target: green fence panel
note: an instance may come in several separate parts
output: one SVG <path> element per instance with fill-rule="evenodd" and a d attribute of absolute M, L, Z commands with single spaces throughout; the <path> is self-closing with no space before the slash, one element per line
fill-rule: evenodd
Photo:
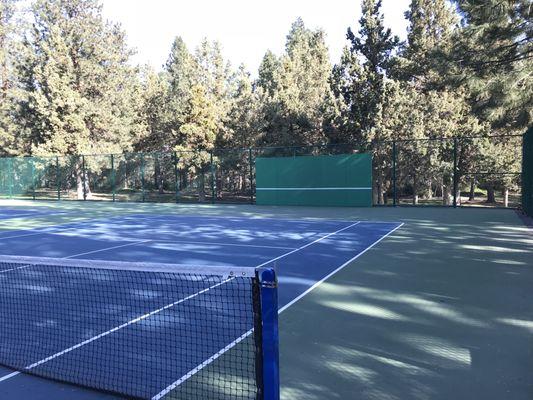
<path fill-rule="evenodd" d="M 319 206 L 372 206 L 372 156 L 368 154 L 346 154 L 338 155 L 287 157 L 264 158 L 260 157 L 256 159 L 256 202 L 260 205 L 296 205 Z"/>
<path fill-rule="evenodd" d="M 524 211 L 528 216 L 533 217 L 533 127 L 530 127 L 523 137 L 523 152 L 522 175 L 522 207 Z"/>

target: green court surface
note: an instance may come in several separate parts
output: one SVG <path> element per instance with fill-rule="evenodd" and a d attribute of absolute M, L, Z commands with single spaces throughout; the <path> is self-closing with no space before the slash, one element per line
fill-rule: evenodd
<path fill-rule="evenodd" d="M 282 400 L 353 399 L 374 400 L 435 399 L 533 400 L 533 231 L 515 211 L 498 209 L 408 208 L 327 208 L 224 205 L 122 204 L 3 201 L 0 206 L 45 210 L 35 216 L 0 220 L 0 230 L 29 229 L 86 220 L 131 214 L 225 216 L 303 220 L 308 219 L 354 221 L 399 222 L 402 226 L 320 283 L 309 293 L 280 313 L 280 360 Z"/>

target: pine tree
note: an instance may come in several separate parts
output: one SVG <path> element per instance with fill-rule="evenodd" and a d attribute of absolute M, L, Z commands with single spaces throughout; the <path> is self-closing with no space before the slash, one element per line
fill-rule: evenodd
<path fill-rule="evenodd" d="M 519 131 L 531 123 L 533 104 L 533 30 L 533 8 L 529 0 L 502 1 L 498 0 L 455 0 L 462 17 L 462 28 L 455 33 L 453 40 L 453 45 L 442 60 L 442 72 L 447 76 L 448 82 L 454 86 L 466 86 L 470 92 L 470 99 L 475 113 L 482 119 L 490 122 L 493 128 L 508 132 L 512 130 Z"/>
<path fill-rule="evenodd" d="M 146 134 L 135 145 L 135 150 L 156 152 L 161 151 L 170 151 L 174 144 L 168 138 L 172 136 L 169 132 L 169 119 L 168 115 L 170 103 L 168 98 L 169 86 L 166 73 L 157 73 L 151 68 L 146 66 L 141 70 L 142 104 L 140 115 L 142 121 L 146 127 Z"/>
<path fill-rule="evenodd" d="M 374 154 L 376 173 L 373 190 L 375 202 L 382 204 L 385 200 L 385 194 L 389 185 L 388 165 L 390 158 L 390 152 L 379 143 L 390 138 L 383 131 L 377 128 L 387 119 L 383 112 L 387 107 L 389 86 L 387 82 L 393 62 L 393 56 L 399 44 L 399 39 L 392 34 L 390 29 L 385 28 L 381 8 L 381 0 L 362 0 L 362 15 L 359 21 L 360 29 L 357 35 L 349 28 L 347 35 L 350 45 L 349 53 L 345 52 L 341 63 L 334 71 L 334 75 L 337 79 L 336 86 L 343 85 L 335 91 L 341 94 L 341 99 L 345 102 L 348 113 L 343 119 L 344 127 L 339 128 L 346 133 L 342 136 L 350 138 L 360 145 L 366 145 Z"/>
<path fill-rule="evenodd" d="M 314 31 L 306 28 L 302 20 L 298 19 L 292 26 L 287 38 L 285 54 L 278 60 L 271 53 L 267 53 L 260 68 L 258 87 L 261 89 L 265 124 L 261 140 L 261 144 L 294 145 L 311 145 L 325 142 L 323 111 L 327 106 L 330 96 L 330 89 L 329 80 L 331 72 L 328 50 L 325 44 L 324 32 L 320 30 Z"/>
<path fill-rule="evenodd" d="M 211 153 L 214 147 L 218 130 L 217 121 L 217 108 L 211 100 L 204 86 L 196 83 L 191 89 L 191 95 L 187 106 L 188 110 L 184 123 L 180 128 L 178 145 L 174 149 L 179 153 L 180 165 L 182 169 L 198 178 L 198 191 L 199 201 L 203 202 L 205 199 L 205 176 L 211 161 Z"/>
<path fill-rule="evenodd" d="M 258 78 L 256 82 L 256 86 L 261 89 L 268 96 L 272 97 L 276 91 L 279 87 L 279 75 L 281 67 L 280 61 L 276 55 L 269 50 L 264 56 L 259 67 Z"/>
<path fill-rule="evenodd" d="M 138 126 L 138 110 L 133 106 L 141 104 L 136 100 L 139 94 L 136 72 L 127 64 L 131 53 L 126 47 L 124 34 L 118 26 L 105 23 L 102 17 L 100 4 L 95 0 L 37 0 L 33 8 L 35 22 L 31 34 L 25 43 L 25 59 L 21 67 L 22 82 L 28 97 L 21 103 L 21 116 L 30 132 L 31 151 L 35 154 L 61 154 L 66 155 L 120 152 L 130 149 L 143 133 L 142 126 Z M 79 198 L 83 193 L 81 165 L 78 161 L 75 170 Z"/>
<path fill-rule="evenodd" d="M 15 102 L 15 88 L 17 84 L 14 67 L 15 54 L 13 49 L 17 47 L 18 43 L 14 40 L 14 35 L 16 28 L 15 13 L 17 0 L 0 0 L 0 156 L 13 155 L 20 151 L 21 144 L 16 132 L 17 131 L 16 120 L 13 115 Z"/>
<path fill-rule="evenodd" d="M 347 37 L 351 44 L 352 59 L 363 58 L 362 65 L 364 72 L 364 81 L 356 85 L 356 90 L 362 90 L 366 101 L 361 105 L 357 116 L 363 132 L 364 139 L 369 140 L 379 139 L 379 133 L 372 131 L 380 117 L 380 113 L 385 99 L 385 80 L 392 65 L 393 61 L 392 57 L 399 44 L 399 37 L 393 36 L 390 28 L 385 28 L 381 8 L 381 0 L 362 0 L 362 15 L 359 21 L 360 29 L 357 36 L 349 27 Z"/>
<path fill-rule="evenodd" d="M 172 44 L 170 55 L 165 65 L 163 78 L 166 82 L 166 89 L 163 95 L 165 99 L 162 105 L 161 118 L 159 124 L 162 130 L 157 137 L 162 148 L 172 148 L 179 144 L 180 128 L 185 122 L 192 93 L 192 88 L 198 80 L 198 67 L 196 61 L 181 37 L 177 37 Z"/>
<path fill-rule="evenodd" d="M 439 80 L 439 74 L 434 63 L 436 51 L 448 51 L 451 45 L 451 37 L 458 23 L 456 15 L 447 0 L 412 0 L 405 16 L 409 23 L 408 28 L 407 43 L 401 55 L 406 64 L 401 65 L 399 75 L 403 80 L 412 80 L 424 89 L 430 85 L 436 86 Z"/>

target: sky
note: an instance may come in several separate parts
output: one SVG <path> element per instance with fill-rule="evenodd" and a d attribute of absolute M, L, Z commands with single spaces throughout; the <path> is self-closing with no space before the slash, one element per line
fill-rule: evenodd
<path fill-rule="evenodd" d="M 346 42 L 346 31 L 350 25 L 356 32 L 360 15 L 360 0 L 271 0 L 267 1 L 245 0 L 103 0 L 103 13 L 105 18 L 121 24 L 127 35 L 128 44 L 137 51 L 133 61 L 140 64 L 148 64 L 159 70 L 166 60 L 170 51 L 171 44 L 176 36 L 181 36 L 192 51 L 205 38 L 219 41 L 222 46 L 224 56 L 236 67 L 242 63 L 255 75 L 264 53 L 269 49 L 280 55 L 283 51 L 286 37 L 291 25 L 298 17 L 302 17 L 307 27 L 314 29 L 321 28 L 326 32 L 327 43 L 333 63 L 337 61 Z M 404 15 L 410 0 L 383 0 L 383 10 L 386 26 L 403 39 L 406 35 L 406 23 Z"/>

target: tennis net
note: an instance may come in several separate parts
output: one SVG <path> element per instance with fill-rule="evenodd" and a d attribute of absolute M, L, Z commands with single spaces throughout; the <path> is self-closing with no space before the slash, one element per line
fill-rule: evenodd
<path fill-rule="evenodd" d="M 22 372 L 134 398 L 151 399 L 275 399 L 279 397 L 279 383 L 277 375 L 277 287 L 274 269 L 204 267 L 200 268 L 176 265 L 0 256 L 0 364 Z"/>

